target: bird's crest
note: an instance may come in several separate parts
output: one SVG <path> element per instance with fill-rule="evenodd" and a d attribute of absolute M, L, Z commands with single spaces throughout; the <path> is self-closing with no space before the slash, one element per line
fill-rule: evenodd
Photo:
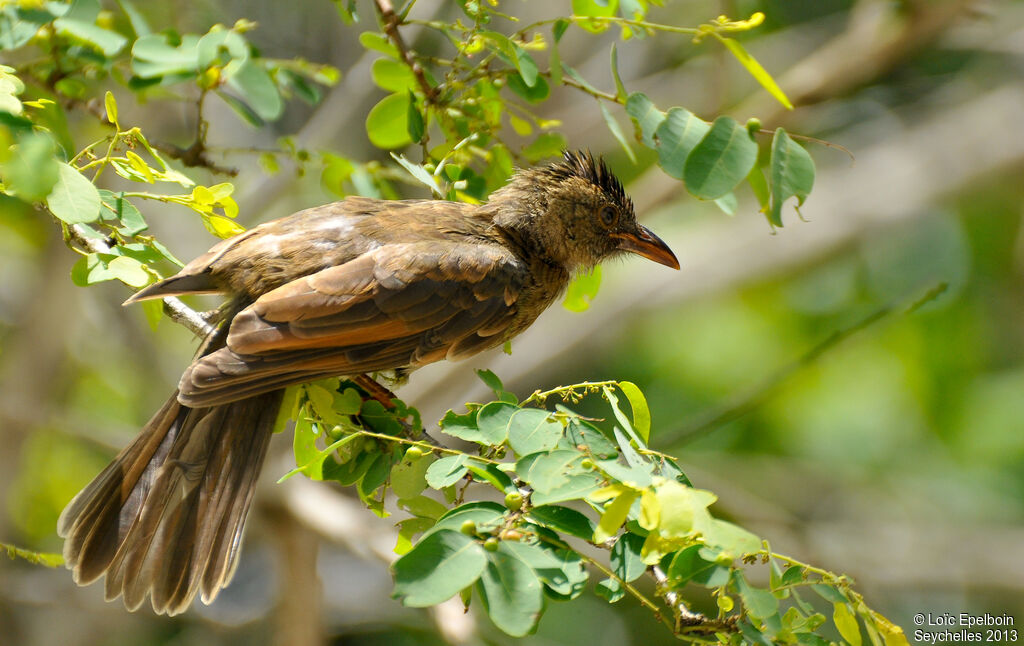
<path fill-rule="evenodd" d="M 553 179 L 564 180 L 574 176 L 588 181 L 599 188 L 622 207 L 626 212 L 633 213 L 633 204 L 620 181 L 609 169 L 601 157 L 595 159 L 590 151 L 573 151 L 565 150 L 563 154 L 564 161 L 550 165 L 547 169 Z"/>

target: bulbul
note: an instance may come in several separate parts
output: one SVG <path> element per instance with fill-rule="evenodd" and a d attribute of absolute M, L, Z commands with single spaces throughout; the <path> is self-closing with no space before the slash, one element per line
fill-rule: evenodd
<path fill-rule="evenodd" d="M 386 201 L 355 196 L 263 224 L 216 245 L 175 274 L 136 293 L 126 302 L 193 293 L 225 293 L 228 298 L 215 331 L 205 340 L 175 391 L 137 436 L 64 510 L 58 522 L 66 563 L 82 586 L 104 575 L 107 600 L 122 596 L 127 609 L 137 609 L 149 595 L 154 611 L 171 615 L 185 611 L 198 592 L 208 604 L 229 581 L 237 561 L 245 520 L 285 387 L 331 376 L 353 376 L 394 369 L 410 369 L 443 359 L 461 359 L 504 343 L 528 327 L 563 292 L 573 275 L 615 255 L 630 251 L 678 270 L 678 261 L 666 244 L 636 220 L 632 202 L 604 162 L 586 153 L 567 152 L 558 164 L 519 171 L 483 205 L 427 200 Z"/>

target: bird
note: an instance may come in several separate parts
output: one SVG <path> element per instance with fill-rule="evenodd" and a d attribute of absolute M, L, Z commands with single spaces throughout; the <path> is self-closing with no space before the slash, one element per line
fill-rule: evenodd
<path fill-rule="evenodd" d="M 155 613 L 176 615 L 188 609 L 198 595 L 207 604 L 229 583 L 237 563 L 246 518 L 286 387 L 334 376 L 364 376 L 391 370 L 407 371 L 443 359 L 458 360 L 501 345 L 525 329 L 564 292 L 573 276 L 611 258 L 630 252 L 677 270 L 680 263 L 666 243 L 637 221 L 632 201 L 603 160 L 586 151 L 566 151 L 558 162 L 519 170 L 483 204 L 441 200 L 384 200 L 354 196 L 267 222 L 216 244 L 173 275 L 138 291 L 125 304 L 162 297 L 204 293 L 226 294 L 215 328 L 202 343 L 175 390 L 129 445 L 66 506 L 58 521 L 65 563 L 80 586 L 103 577 L 107 601 L 121 597 L 127 609 L 136 611 L 148 598 Z"/>

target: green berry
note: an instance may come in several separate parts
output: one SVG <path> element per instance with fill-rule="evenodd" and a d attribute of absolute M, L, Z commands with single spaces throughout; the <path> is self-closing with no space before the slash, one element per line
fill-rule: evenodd
<path fill-rule="evenodd" d="M 505 495 L 505 504 L 507 508 L 513 511 L 518 511 L 522 506 L 524 500 L 522 494 L 515 492 Z"/>
<path fill-rule="evenodd" d="M 467 520 L 463 522 L 460 528 L 460 532 L 465 535 L 472 536 L 476 535 L 477 531 L 477 526 L 473 520 Z"/>
<path fill-rule="evenodd" d="M 592 470 L 595 466 L 593 461 L 589 458 L 584 458 L 580 463 L 581 467 L 586 470 Z"/>
<path fill-rule="evenodd" d="M 496 552 L 499 547 L 499 540 L 494 537 L 489 537 L 484 543 L 484 549 L 491 552 Z"/>
<path fill-rule="evenodd" d="M 416 461 L 420 459 L 424 454 L 422 449 L 416 446 L 412 446 L 408 448 L 405 454 L 405 458 L 410 461 Z"/>
<path fill-rule="evenodd" d="M 751 137 L 762 129 L 762 125 L 759 119 L 755 118 L 750 118 L 746 123 L 746 128 Z"/>

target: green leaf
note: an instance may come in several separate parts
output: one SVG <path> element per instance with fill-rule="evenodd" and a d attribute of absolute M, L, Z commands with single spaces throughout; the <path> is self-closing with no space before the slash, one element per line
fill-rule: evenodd
<path fill-rule="evenodd" d="M 461 415 L 457 414 L 453 411 L 449 410 L 441 421 L 440 425 L 444 433 L 468 441 L 482 443 L 488 443 L 485 437 L 478 429 L 476 423 L 476 413 L 472 412 Z"/>
<path fill-rule="evenodd" d="M 117 194 L 101 188 L 99 192 L 102 206 L 106 210 L 100 214 L 106 219 L 110 218 L 104 214 L 109 212 L 115 221 L 121 225 L 118 231 L 127 236 L 133 236 L 146 230 L 148 226 L 139 210 L 121 194 Z"/>
<path fill-rule="evenodd" d="M 116 100 L 111 91 L 106 91 L 104 98 L 104 102 L 106 114 L 108 122 L 114 125 L 119 131 L 120 129 L 118 122 L 118 114 Z"/>
<path fill-rule="evenodd" d="M 615 458 L 618 454 L 617 447 L 605 435 L 599 428 L 584 420 L 574 417 L 569 420 L 563 439 L 559 444 L 559 448 L 570 448 L 585 452 L 597 458 Z"/>
<path fill-rule="evenodd" d="M 548 411 L 537 409 L 522 409 L 515 412 L 508 420 L 508 443 L 518 455 L 526 455 L 537 452 L 551 450 L 557 445 L 562 436 L 563 427 Z"/>
<path fill-rule="evenodd" d="M 559 41 L 561 37 L 568 25 L 568 22 L 564 20 L 558 20 L 552 26 L 552 31 L 551 50 L 549 58 L 549 71 L 552 84 L 556 85 L 561 85 L 562 81 L 562 66 L 559 49 Z"/>
<path fill-rule="evenodd" d="M 616 99 L 621 100 L 628 96 L 620 76 L 618 68 L 618 61 L 616 44 L 614 42 L 611 47 L 610 58 L 611 73 L 616 87 Z"/>
<path fill-rule="evenodd" d="M 424 518 L 428 518 L 435 522 L 449 510 L 445 505 L 435 500 L 424 495 L 416 495 L 408 498 L 404 498 L 400 497 L 397 501 L 397 505 L 401 508 L 418 517 Z M 392 470 L 392 479 L 394 474 Z"/>
<path fill-rule="evenodd" d="M 530 632 L 538 621 L 543 605 L 541 582 L 531 567 L 517 556 L 512 548 L 502 541 L 497 552 L 488 552 L 486 568 L 480 576 L 477 588 L 484 606 L 495 625 L 504 632 L 515 637 L 524 636 Z"/>
<path fill-rule="evenodd" d="M 41 201 L 49 195 L 63 176 L 62 164 L 57 161 L 54 156 L 55 151 L 52 139 L 44 133 L 32 132 L 21 137 L 17 146 L 12 149 L 2 168 L 2 175 L 5 191 L 27 202 Z M 71 171 L 80 176 L 81 175 L 69 167 Z"/>
<path fill-rule="evenodd" d="M 735 215 L 738 205 L 738 201 L 734 192 L 729 192 L 723 196 L 714 200 L 714 204 L 727 215 L 731 216 Z"/>
<path fill-rule="evenodd" d="M 595 589 L 596 594 L 603 598 L 610 603 L 614 603 L 620 600 L 624 597 L 625 593 L 619 581 L 612 578 L 606 578 L 596 584 Z"/>
<path fill-rule="evenodd" d="M 488 482 L 496 489 L 505 493 L 513 493 L 518 491 L 511 479 L 507 474 L 500 470 L 498 466 L 493 464 L 481 464 L 471 459 L 466 464 L 467 468 L 473 475 L 475 479 Z"/>
<path fill-rule="evenodd" d="M 481 546 L 473 539 L 455 531 L 441 530 L 426 536 L 411 550 L 395 562 L 393 568 L 395 583 L 393 596 L 400 599 L 405 606 L 424 607 L 435 605 L 452 597 L 462 589 L 474 583 L 488 565 L 487 555 Z"/>
<path fill-rule="evenodd" d="M 747 530 L 734 524 L 718 519 L 712 519 L 710 525 L 704 534 L 705 544 L 719 548 L 725 554 L 733 558 L 738 558 L 745 554 L 751 554 L 758 551 L 762 548 L 762 542 L 760 538 Z"/>
<path fill-rule="evenodd" d="M 401 499 L 410 499 L 419 495 L 427 486 L 425 475 L 429 467 L 434 461 L 432 456 L 422 455 L 422 451 L 417 447 L 412 447 L 416 449 L 411 455 L 408 449 L 401 462 L 393 467 L 390 476 L 391 487 L 397 497 Z"/>
<path fill-rule="evenodd" d="M 409 66 L 397 60 L 383 58 L 375 60 L 371 68 L 371 76 L 375 84 L 382 89 L 394 93 L 404 93 L 417 87 L 417 81 Z"/>
<path fill-rule="evenodd" d="M 505 391 L 503 384 L 498 376 L 493 371 L 485 369 L 475 371 L 482 382 L 489 388 L 500 398 Z"/>
<path fill-rule="evenodd" d="M 533 505 L 540 506 L 572 500 L 584 499 L 599 488 L 601 483 L 600 477 L 593 473 L 570 475 L 562 485 L 545 492 L 536 491 L 531 497 Z"/>
<path fill-rule="evenodd" d="M 729 50 L 734 56 L 761 85 L 787 109 L 792 110 L 794 107 L 782 90 L 771 76 L 761 65 L 758 61 L 751 56 L 739 42 L 733 39 L 715 35 Z"/>
<path fill-rule="evenodd" d="M 150 34 L 151 30 L 147 22 L 143 16 L 129 0 L 117 0 L 118 5 L 128 18 L 135 37 L 140 38 Z"/>
<path fill-rule="evenodd" d="M 769 213 L 769 221 L 774 225 L 779 227 L 783 226 L 781 215 L 782 204 L 790 197 L 797 196 L 798 206 L 803 204 L 813 187 L 815 176 L 815 168 L 813 160 L 803 147 L 792 140 L 781 126 L 776 132 L 773 138 L 770 163 L 771 191 L 771 209 Z"/>
<path fill-rule="evenodd" d="M 589 541 L 593 536 L 595 529 L 595 523 L 584 514 L 571 508 L 557 505 L 546 505 L 532 508 L 529 512 L 528 518 L 535 523 L 556 531 Z"/>
<path fill-rule="evenodd" d="M 630 160 L 635 164 L 637 160 L 629 144 L 618 123 L 607 108 L 604 102 L 598 102 L 607 127 L 616 140 L 620 143 Z"/>
<path fill-rule="evenodd" d="M 580 461 L 586 456 L 577 450 L 556 450 L 551 452 L 539 453 L 532 453 L 519 460 L 516 464 L 516 470 L 522 478 L 534 488 L 535 492 L 542 493 L 550 492 L 566 484 L 572 471 L 578 471 Z"/>
<path fill-rule="evenodd" d="M 360 44 L 368 50 L 376 51 L 397 59 L 399 55 L 397 49 L 387 38 L 384 34 L 377 32 L 372 32 L 369 31 L 360 33 L 359 38 Z"/>
<path fill-rule="evenodd" d="M 514 61 L 515 66 L 519 73 L 522 80 L 527 87 L 532 88 L 537 84 L 539 71 L 536 63 L 527 51 L 514 41 L 510 41 L 515 56 Z"/>
<path fill-rule="evenodd" d="M 660 520 L 657 528 L 666 538 L 684 538 L 695 532 L 703 533 L 710 527 L 711 519 L 707 507 L 715 501 L 716 496 L 708 491 L 691 488 L 673 481 L 668 481 L 657 488 L 657 498 L 660 508 Z"/>
<path fill-rule="evenodd" d="M 58 179 L 46 199 L 47 207 L 57 218 L 69 224 L 92 222 L 99 219 L 101 203 L 99 193 L 95 186 L 76 169 L 65 163 L 60 163 L 58 170 Z"/>
<path fill-rule="evenodd" d="M 740 183 L 749 173 L 757 158 L 758 148 L 747 129 L 728 116 L 723 116 L 716 119 L 710 129 L 688 155 L 684 167 L 683 178 L 689 192 L 700 200 L 714 200 L 728 193 Z"/>
<path fill-rule="evenodd" d="M 405 519 L 396 523 L 399 529 L 397 541 L 393 551 L 399 555 L 403 555 L 409 552 L 413 546 L 412 540 L 415 535 L 423 532 L 433 526 L 434 522 L 431 518 L 417 517 Z"/>
<path fill-rule="evenodd" d="M 770 189 L 760 166 L 755 164 L 748 175 L 747 180 L 758 202 L 762 212 L 767 213 L 770 207 Z"/>
<path fill-rule="evenodd" d="M 84 43 L 96 49 L 106 56 L 111 57 L 118 53 L 128 42 L 127 38 L 116 32 L 108 30 L 86 21 L 65 17 L 54 20 L 54 27 L 59 35 Z"/>
<path fill-rule="evenodd" d="M 611 551 L 610 562 L 613 570 L 619 578 L 626 582 L 630 582 L 640 577 L 646 570 L 647 566 L 641 557 L 641 550 L 645 540 L 643 536 L 627 532 L 617 540 Z"/>
<path fill-rule="evenodd" d="M 467 474 L 466 462 L 469 457 L 465 454 L 459 454 L 444 457 L 430 464 L 424 473 L 426 483 L 434 489 L 441 489 L 457 482 Z"/>
<path fill-rule="evenodd" d="M 859 625 L 855 615 L 851 611 L 847 603 L 837 603 L 834 604 L 833 620 L 840 634 L 846 642 L 853 646 L 861 646 L 862 642 L 862 637 Z"/>
<path fill-rule="evenodd" d="M 279 479 L 278 483 L 288 479 L 299 473 L 303 473 L 312 480 L 318 481 L 337 478 L 328 475 L 325 463 L 335 451 L 358 438 L 357 434 L 347 435 L 332 443 L 322 450 L 316 450 L 315 444 L 311 443 L 308 438 L 300 439 L 297 426 L 296 434 L 294 438 L 294 450 L 298 466 L 288 472 Z M 359 474 L 360 478 L 373 463 L 368 462 L 364 464 L 365 469 Z"/>
<path fill-rule="evenodd" d="M 37 552 L 17 547 L 13 545 L 5 543 L 0 543 L 0 548 L 10 559 L 19 558 L 25 560 L 33 564 L 47 567 L 54 568 L 64 565 L 65 562 L 62 554 Z"/>
<path fill-rule="evenodd" d="M 227 79 L 227 85 L 240 94 L 242 99 L 247 103 L 260 118 L 270 121 L 275 120 L 282 114 L 284 105 L 279 92 L 272 78 L 265 68 L 251 60 L 247 60 L 238 67 L 237 71 Z"/>
<path fill-rule="evenodd" d="M 531 103 L 538 103 L 547 99 L 550 93 L 550 89 L 548 84 L 544 77 L 537 76 L 534 85 L 530 86 L 526 85 L 519 73 L 511 74 L 507 78 L 507 86 L 514 92 Z"/>
<path fill-rule="evenodd" d="M 655 132 L 659 157 L 659 163 L 667 174 L 677 179 L 683 180 L 684 169 L 688 156 L 692 150 L 710 129 L 710 125 L 698 118 L 687 110 L 680 107 L 676 107 L 669 110 Z"/>
<path fill-rule="evenodd" d="M 747 613 L 756 618 L 764 620 L 777 614 L 779 610 L 779 601 L 769 590 L 753 587 L 747 581 L 742 572 L 736 571 L 733 575 L 733 579 Z"/>
<path fill-rule="evenodd" d="M 366 122 L 367 133 L 371 142 L 375 146 L 382 149 L 393 149 L 405 146 L 412 142 L 408 130 L 408 97 L 403 93 L 396 93 L 386 97 L 376 104 L 368 114 Z"/>
<path fill-rule="evenodd" d="M 416 179 L 427 186 L 438 197 L 443 197 L 443 192 L 439 186 L 437 178 L 421 166 L 410 161 L 403 156 L 392 152 L 391 156 Z M 412 122 L 414 114 L 419 115 L 418 111 L 414 108 L 414 103 L 410 100 L 409 111 L 409 133 L 411 137 L 414 134 L 413 129 L 414 125 Z M 422 127 L 422 121 L 421 119 L 418 126 Z M 419 133 L 422 138 L 422 130 Z"/>
<path fill-rule="evenodd" d="M 729 568 L 717 563 L 705 560 L 699 554 L 702 545 L 697 544 L 688 547 L 676 553 L 668 567 L 667 574 L 674 588 L 678 589 L 691 580 L 698 584 L 711 588 L 725 585 L 729 579 Z"/>
<path fill-rule="evenodd" d="M 540 544 L 530 544 L 514 541 L 506 541 L 501 544 L 530 567 L 547 589 L 560 599 L 571 599 L 580 594 L 585 587 L 588 576 L 581 557 L 570 550 L 555 550 Z"/>
<path fill-rule="evenodd" d="M 649 407 L 646 399 L 641 390 L 634 383 L 627 381 L 620 381 L 618 385 L 620 389 L 629 401 L 633 412 L 633 428 L 645 444 L 649 442 L 649 438 L 651 426 L 651 417 Z"/>
<path fill-rule="evenodd" d="M 108 269 L 113 275 L 117 279 L 130 286 L 138 288 L 148 285 L 151 281 L 151 276 L 145 269 L 142 263 L 135 259 L 125 256 L 119 256 L 108 262 Z"/>
<path fill-rule="evenodd" d="M 643 142 L 648 148 L 655 149 L 657 145 L 655 134 L 658 128 L 666 118 L 666 114 L 657 109 L 653 103 L 644 93 L 634 92 L 627 99 L 625 105 L 626 112 L 631 118 L 637 131 L 637 138 Z"/>
<path fill-rule="evenodd" d="M 142 78 L 153 78 L 166 75 L 189 74 L 195 75 L 198 71 L 198 49 L 199 37 L 190 34 L 183 37 L 180 45 L 176 47 L 169 44 L 167 35 L 159 33 L 145 36 L 135 41 L 132 48 L 132 60 L 131 67 L 134 74 Z"/>
<path fill-rule="evenodd" d="M 602 274 L 600 265 L 595 265 L 591 272 L 577 274 L 568 287 L 563 303 L 563 307 L 570 311 L 581 312 L 588 309 L 593 298 L 597 295 L 601 282 Z"/>
<path fill-rule="evenodd" d="M 508 437 L 508 424 L 513 415 L 520 409 L 516 406 L 506 402 L 491 402 L 480 409 L 477 414 L 477 426 L 486 444 L 493 446 L 500 444 Z"/>

